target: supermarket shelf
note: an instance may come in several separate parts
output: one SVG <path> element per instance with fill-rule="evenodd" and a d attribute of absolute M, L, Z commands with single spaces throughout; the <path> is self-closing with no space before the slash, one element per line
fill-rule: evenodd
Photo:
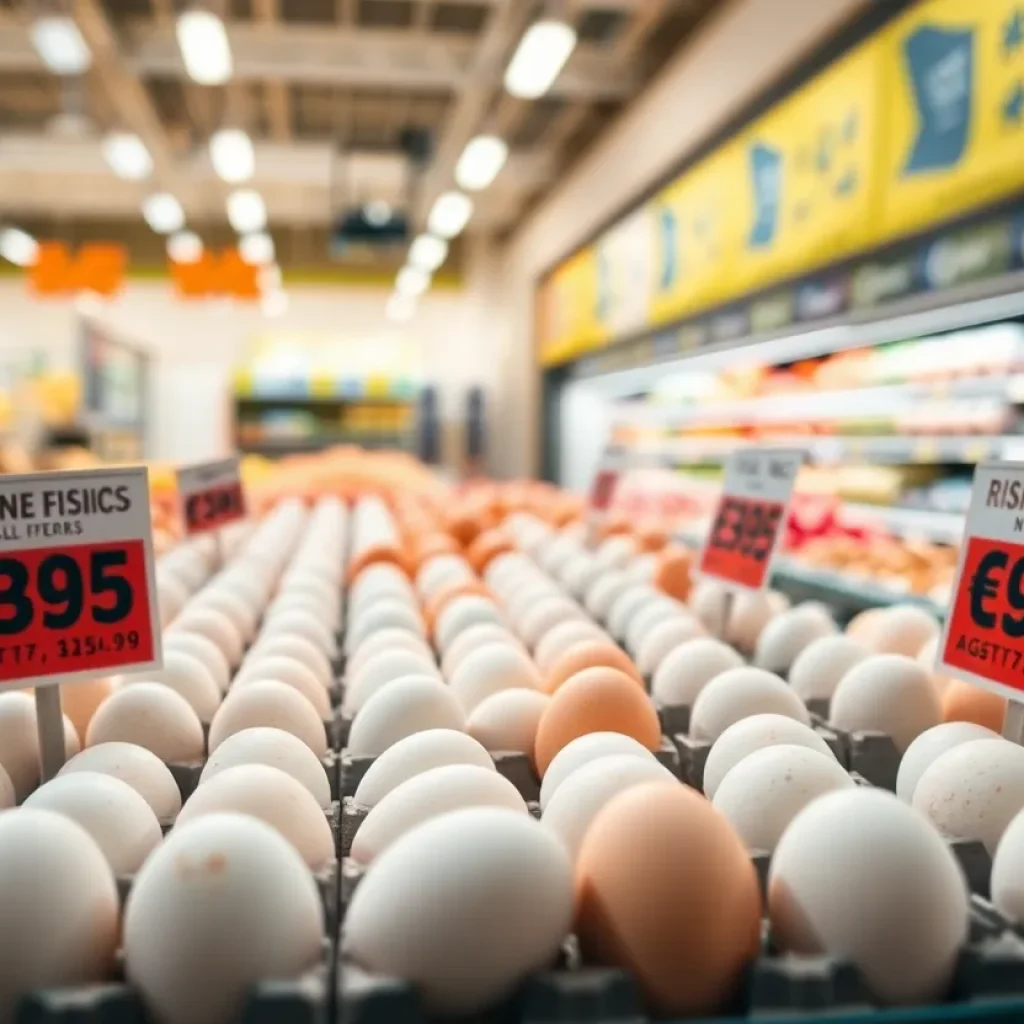
<path fill-rule="evenodd" d="M 394 434 L 354 435 L 278 438 L 266 438 L 261 441 L 239 442 L 238 449 L 244 454 L 251 454 L 269 457 L 281 457 L 286 455 L 318 452 L 332 446 L 349 444 L 369 448 L 406 448 L 408 440 L 407 436 Z"/>
<path fill-rule="evenodd" d="M 895 536 L 911 538 L 923 538 L 940 544 L 957 544 L 961 540 L 965 518 L 963 514 L 928 510 L 846 502 L 843 505 L 843 519 L 850 522 L 865 522 L 878 524 Z"/>

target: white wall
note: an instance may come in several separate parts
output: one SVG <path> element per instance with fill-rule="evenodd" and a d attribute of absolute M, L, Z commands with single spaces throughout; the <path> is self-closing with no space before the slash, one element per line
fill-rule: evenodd
<path fill-rule="evenodd" d="M 720 0 L 721 10 L 713 16 L 690 45 L 681 52 L 514 236 L 505 252 L 503 308 L 508 319 L 502 354 L 502 377 L 506 383 L 498 416 L 503 432 L 518 442 L 503 449 L 502 471 L 513 475 L 534 471 L 539 422 L 537 387 L 539 375 L 535 368 L 533 294 L 538 277 L 582 243 L 700 145 L 871 0 Z"/>

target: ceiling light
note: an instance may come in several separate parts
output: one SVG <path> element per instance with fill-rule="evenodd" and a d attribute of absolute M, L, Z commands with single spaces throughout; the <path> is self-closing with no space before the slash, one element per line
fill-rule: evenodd
<path fill-rule="evenodd" d="M 17 228 L 10 227 L 0 230 L 0 256 L 13 264 L 24 267 L 32 266 L 36 261 L 38 254 L 38 244 L 33 237 L 26 232 Z"/>
<path fill-rule="evenodd" d="M 273 263 L 275 256 L 275 246 L 272 238 L 267 232 L 256 232 L 242 237 L 239 244 L 239 252 L 244 262 L 252 266 L 263 266 Z"/>
<path fill-rule="evenodd" d="M 217 175 L 227 183 L 241 183 L 252 178 L 255 168 L 255 156 L 252 142 L 247 134 L 239 129 L 221 129 L 212 136 L 209 143 L 209 149 L 212 165 Z"/>
<path fill-rule="evenodd" d="M 468 191 L 479 191 L 490 186 L 506 162 L 508 155 L 508 145 L 502 138 L 492 135 L 479 135 L 469 141 L 456 164 L 455 178 L 459 186 Z"/>
<path fill-rule="evenodd" d="M 430 274 L 416 267 L 406 266 L 397 275 L 395 285 L 396 292 L 405 297 L 418 297 L 426 291 L 430 283 Z"/>
<path fill-rule="evenodd" d="M 257 282 L 260 292 L 264 294 L 281 289 L 283 279 L 280 267 L 276 264 L 263 267 L 258 271 Z"/>
<path fill-rule="evenodd" d="M 473 205 L 468 196 L 458 192 L 449 192 L 441 195 L 434 203 L 429 213 L 427 225 L 431 233 L 446 240 L 456 236 L 464 229 L 473 211 Z"/>
<path fill-rule="evenodd" d="M 162 234 L 169 234 L 179 231 L 183 227 L 185 218 L 182 207 L 176 197 L 169 193 L 156 193 L 147 197 L 143 202 L 143 215 L 146 222 L 153 231 Z"/>
<path fill-rule="evenodd" d="M 214 13 L 204 10 L 189 10 L 179 16 L 176 28 L 177 39 L 187 73 L 195 82 L 204 85 L 222 85 L 231 78 L 233 68 L 230 46 L 223 22 Z"/>
<path fill-rule="evenodd" d="M 390 296 L 385 309 L 385 315 L 390 321 L 403 322 L 410 320 L 415 313 L 416 307 L 415 299 L 411 296 L 395 293 Z"/>
<path fill-rule="evenodd" d="M 289 307 L 289 301 L 287 293 L 280 289 L 276 289 L 265 294 L 261 300 L 261 310 L 266 317 L 273 318 L 279 317 L 286 314 Z"/>
<path fill-rule="evenodd" d="M 203 244 L 198 235 L 189 231 L 180 231 L 173 234 L 168 238 L 166 250 L 169 258 L 177 264 L 190 264 L 199 262 L 203 253 Z"/>
<path fill-rule="evenodd" d="M 372 226 L 377 227 L 381 227 L 385 225 L 391 220 L 393 212 L 391 206 L 387 202 L 380 200 L 375 200 L 366 204 L 363 208 L 363 214 L 367 222 Z"/>
<path fill-rule="evenodd" d="M 442 265 L 447 257 L 449 246 L 445 240 L 429 235 L 424 234 L 415 238 L 409 249 L 407 261 L 409 265 L 426 272 L 432 273 Z"/>
<path fill-rule="evenodd" d="M 535 22 L 524 34 L 506 70 L 504 81 L 506 90 L 513 96 L 523 99 L 536 99 L 547 93 L 557 78 L 576 45 L 577 38 L 575 29 L 565 22 L 553 19 L 543 19 Z"/>
<path fill-rule="evenodd" d="M 235 232 L 242 235 L 262 231 L 266 228 L 267 215 L 266 206 L 260 193 L 252 189 L 240 189 L 234 191 L 228 196 L 227 205 L 227 211 L 228 219 Z"/>
<path fill-rule="evenodd" d="M 153 164 L 149 151 L 139 136 L 130 133 L 116 132 L 108 135 L 103 142 L 103 154 L 112 171 L 120 178 L 128 180 L 140 180 L 148 177 L 152 170 Z"/>
<path fill-rule="evenodd" d="M 91 53 L 76 24 L 71 17 L 54 15 L 39 18 L 32 23 L 30 30 L 32 43 L 40 58 L 51 72 L 58 75 L 76 75 L 84 73 L 91 65 Z"/>

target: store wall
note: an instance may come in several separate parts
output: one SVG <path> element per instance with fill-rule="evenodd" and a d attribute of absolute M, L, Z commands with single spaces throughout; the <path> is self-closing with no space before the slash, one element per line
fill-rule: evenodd
<path fill-rule="evenodd" d="M 507 474 L 536 472 L 539 431 L 538 376 L 534 361 L 533 298 L 537 279 L 621 212 L 753 101 L 799 61 L 873 0 L 731 0 L 705 25 L 691 45 L 678 56 L 523 225 L 504 252 L 503 276 L 506 284 L 502 305 L 508 316 L 506 343 L 502 355 L 503 399 L 498 418 L 503 432 L 517 441 L 503 449 L 500 470 Z"/>

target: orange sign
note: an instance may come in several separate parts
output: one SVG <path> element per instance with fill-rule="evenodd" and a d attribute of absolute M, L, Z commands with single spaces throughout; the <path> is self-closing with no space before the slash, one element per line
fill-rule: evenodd
<path fill-rule="evenodd" d="M 30 288 L 39 296 L 62 297 L 83 291 L 90 291 L 106 296 L 112 296 L 119 290 L 124 280 L 128 260 L 124 246 L 112 243 L 91 243 L 83 245 L 75 253 L 63 242 L 43 242 L 39 244 L 36 263 L 29 269 L 28 278 Z"/>
<path fill-rule="evenodd" d="M 170 272 L 178 293 L 186 298 L 205 298 L 217 296 L 228 296 L 239 299 L 258 299 L 261 294 L 258 281 L 259 268 L 245 262 L 236 249 L 229 249 L 217 254 L 204 251 L 200 259 L 190 263 L 169 262 Z"/>

